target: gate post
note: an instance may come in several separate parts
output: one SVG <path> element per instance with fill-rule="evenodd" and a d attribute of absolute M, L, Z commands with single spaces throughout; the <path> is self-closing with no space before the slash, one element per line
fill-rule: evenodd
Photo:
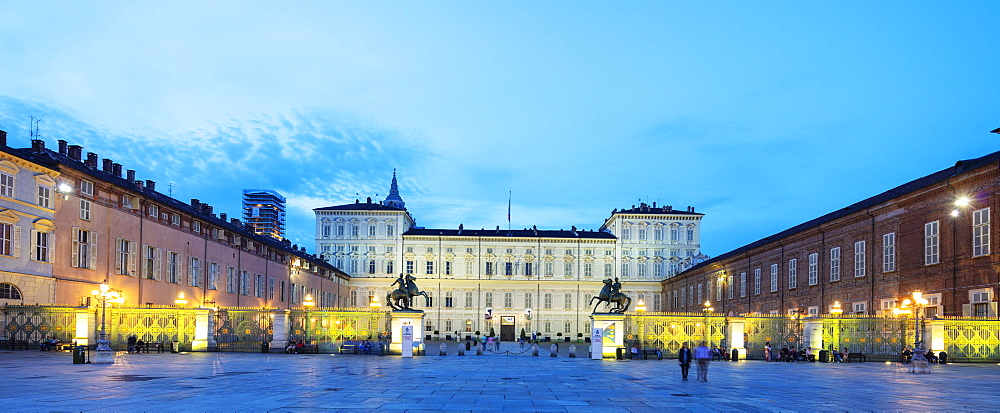
<path fill-rule="evenodd" d="M 211 309 L 202 308 L 193 310 L 195 313 L 195 336 L 192 342 L 192 351 L 215 351 L 217 346 L 215 335 L 209 333 L 215 331 L 214 325 L 215 311 Z"/>
<path fill-rule="evenodd" d="M 92 343 L 96 342 L 96 312 L 91 311 L 91 308 L 87 307 L 81 307 L 76 309 L 76 329 L 74 337 L 74 341 L 79 345 L 89 346 Z"/>
<path fill-rule="evenodd" d="M 823 328 L 823 324 L 822 320 L 816 319 L 814 320 L 804 321 L 803 333 L 804 337 L 804 344 L 808 347 L 812 347 L 817 357 L 818 357 L 818 350 L 824 349 L 822 340 Z"/>
<path fill-rule="evenodd" d="M 747 359 L 747 351 L 745 347 L 744 333 L 745 331 L 745 319 L 742 317 L 734 317 L 729 319 L 729 335 L 728 339 L 731 346 L 731 350 L 737 350 L 741 359 Z"/>
<path fill-rule="evenodd" d="M 924 333 L 924 342 L 928 345 L 927 349 L 935 353 L 939 353 L 945 351 L 945 320 L 925 320 Z"/>
<path fill-rule="evenodd" d="M 290 318 L 290 310 L 273 310 L 270 312 L 273 317 L 272 324 L 272 328 L 273 332 L 272 336 L 272 340 L 269 344 L 271 349 L 279 348 L 282 352 L 287 347 L 289 338 Z"/>

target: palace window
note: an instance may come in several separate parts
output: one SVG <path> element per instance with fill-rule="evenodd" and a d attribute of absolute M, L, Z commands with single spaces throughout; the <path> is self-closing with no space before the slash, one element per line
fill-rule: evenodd
<path fill-rule="evenodd" d="M 53 239 L 54 234 L 47 232 L 35 230 L 32 230 L 31 244 L 31 259 L 40 262 L 52 262 L 52 254 L 49 250 L 54 247 Z M 134 258 L 132 264 L 134 268 Z"/>
<path fill-rule="evenodd" d="M 840 281 L 840 247 L 835 247 L 830 250 L 830 282 Z"/>
<path fill-rule="evenodd" d="M 180 264 L 181 266 L 180 258 L 180 254 L 175 252 L 169 251 L 167 253 L 167 282 L 172 283 L 180 283 Z"/>
<path fill-rule="evenodd" d="M 8 283 L 0 283 L 0 299 L 22 300 L 22 295 L 20 291 L 17 287 L 12 284 Z"/>
<path fill-rule="evenodd" d="M 788 289 L 795 289 L 797 286 L 797 259 L 790 259 L 788 263 Z"/>
<path fill-rule="evenodd" d="M 231 293 L 236 293 L 238 284 L 237 270 L 232 267 L 227 267 L 227 287 L 226 292 Z"/>
<path fill-rule="evenodd" d="M 895 233 L 888 233 L 883 235 L 883 272 L 890 272 L 895 271 Z"/>
<path fill-rule="evenodd" d="M 147 279 L 156 280 L 160 280 L 162 252 L 159 248 L 146 245 L 144 251 L 143 274 L 142 276 Z"/>
<path fill-rule="evenodd" d="M 74 227 L 73 230 L 73 236 L 71 264 L 73 267 L 89 269 L 96 269 L 97 247 L 97 236 L 94 232 Z"/>
<path fill-rule="evenodd" d="M 747 276 L 746 272 L 742 272 L 740 275 L 740 297 L 746 297 L 746 276 Z"/>
<path fill-rule="evenodd" d="M 572 293 L 565 293 L 564 296 L 564 309 L 571 309 L 573 308 L 572 301 L 573 296 Z"/>
<path fill-rule="evenodd" d="M 80 202 L 80 219 L 88 221 L 91 220 L 91 202 L 87 200 L 81 199 Z"/>
<path fill-rule="evenodd" d="M 51 188 L 44 186 L 39 185 L 37 193 L 37 204 L 44 208 L 51 208 Z"/>
<path fill-rule="evenodd" d="M 814 285 L 818 284 L 818 253 L 813 253 L 808 255 L 808 285 Z"/>
<path fill-rule="evenodd" d="M 939 221 L 934 221 L 925 224 L 924 233 L 924 243 L 925 265 L 939 264 Z"/>
<path fill-rule="evenodd" d="M 758 268 L 754 270 L 754 294 L 758 296 L 761 292 L 761 269 Z"/>
<path fill-rule="evenodd" d="M 466 291 L 465 294 L 465 308 L 473 308 L 473 292 L 471 291 Z"/>
<path fill-rule="evenodd" d="M 990 208 L 979 209 L 973 212 L 973 256 L 982 256 L 990 254 Z"/>
<path fill-rule="evenodd" d="M 0 196 L 12 198 L 14 197 L 14 176 L 6 173 L 0 172 Z"/>
<path fill-rule="evenodd" d="M 770 268 L 770 291 L 775 293 L 778 289 L 778 278 L 779 268 L 778 264 L 772 264 Z"/>
<path fill-rule="evenodd" d="M 864 277 L 866 273 L 865 267 L 866 269 L 865 241 L 859 241 L 854 244 L 854 273 L 855 277 Z"/>
<path fill-rule="evenodd" d="M 220 274 L 220 263 L 210 262 L 208 268 L 209 271 L 208 276 L 208 283 L 207 288 L 211 290 L 217 290 L 219 276 Z"/>
<path fill-rule="evenodd" d="M 543 296 L 543 308 L 547 309 L 551 309 L 552 307 L 552 294 L 550 293 L 545 293 Z"/>
<path fill-rule="evenodd" d="M 200 283 L 200 279 L 201 263 L 200 259 L 195 257 L 189 257 L 190 267 L 188 277 L 188 285 L 194 287 L 198 287 Z"/>
<path fill-rule="evenodd" d="M 513 293 L 511 292 L 505 292 L 504 295 L 504 308 L 513 308 Z"/>

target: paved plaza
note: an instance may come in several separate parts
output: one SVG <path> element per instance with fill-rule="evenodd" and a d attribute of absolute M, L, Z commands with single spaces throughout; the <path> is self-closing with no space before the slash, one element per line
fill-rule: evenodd
<path fill-rule="evenodd" d="M 682 381 L 675 360 L 601 361 L 579 358 L 515 355 L 419 356 L 408 360 L 398 356 L 316 355 L 240 353 L 136 354 L 117 353 L 115 365 L 73 364 L 70 352 L 0 351 L 0 380 L 5 390 L 0 397 L 0 411 L 372 411 L 601 411 L 850 411 L 997 411 L 1000 407 L 1000 367 L 995 364 L 934 365 L 932 375 L 909 374 L 900 364 L 870 363 L 834 364 L 818 363 L 712 362 L 707 383 L 697 381 L 694 366 L 689 381 Z M 505 350 L 518 350 L 516 343 Z"/>

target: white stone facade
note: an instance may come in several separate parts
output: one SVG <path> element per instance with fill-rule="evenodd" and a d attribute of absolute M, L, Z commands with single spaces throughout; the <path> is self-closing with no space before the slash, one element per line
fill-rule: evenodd
<path fill-rule="evenodd" d="M 649 312 L 665 309 L 660 281 L 705 258 L 700 253 L 700 214 L 689 207 L 685 212 L 642 204 L 627 210 L 615 210 L 599 230 L 540 230 L 535 228 L 515 230 L 428 229 L 416 227 L 413 219 L 404 208 L 369 201 L 316 209 L 316 250 L 324 259 L 351 275 L 349 294 L 341 305 L 348 307 L 368 307 L 374 298 L 383 306 L 394 279 L 401 274 L 413 274 L 419 287 L 432 298 L 430 307 L 418 296 L 413 306 L 426 312 L 424 336 L 440 330 L 440 337 L 457 332 L 463 337 L 479 331 L 485 334 L 492 328 L 500 336 L 501 324 L 513 326 L 514 334 L 537 332 L 539 336 L 577 338 L 578 333 L 589 334 L 589 317 L 594 308 L 591 299 L 601 291 L 604 279 L 619 277 L 625 293 L 631 296 L 633 311 L 641 298 Z M 393 205 L 402 205 L 398 195 Z M 394 184 L 392 193 L 399 194 Z M 511 326 L 504 329 L 510 335 Z"/>

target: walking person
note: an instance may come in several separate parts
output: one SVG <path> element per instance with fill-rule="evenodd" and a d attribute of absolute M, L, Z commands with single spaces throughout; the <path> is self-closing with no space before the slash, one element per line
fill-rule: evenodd
<path fill-rule="evenodd" d="M 767 341 L 764 348 L 765 354 L 765 361 L 769 362 L 772 361 L 772 357 L 771 353 L 772 351 L 772 347 L 769 341 Z"/>
<path fill-rule="evenodd" d="M 699 381 L 707 382 L 707 373 L 709 362 L 711 358 L 711 352 L 704 341 L 702 341 L 699 346 L 694 349 L 694 356 L 697 361 L 699 369 L 698 376 Z"/>
<path fill-rule="evenodd" d="M 682 348 L 679 350 L 678 357 L 678 362 L 680 366 L 682 375 L 682 380 L 687 382 L 687 378 L 692 358 L 692 353 L 688 346 L 686 342 L 682 344 Z"/>

